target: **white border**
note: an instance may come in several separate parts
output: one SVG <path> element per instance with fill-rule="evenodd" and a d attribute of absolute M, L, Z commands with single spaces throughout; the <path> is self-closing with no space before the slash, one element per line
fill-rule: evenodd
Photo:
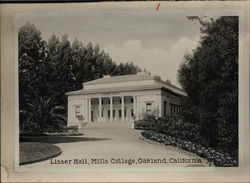
<path fill-rule="evenodd" d="M 239 130 L 241 131 L 239 140 L 240 154 L 240 168 L 214 168 L 209 174 L 218 175 L 211 178 L 208 180 L 222 180 L 235 181 L 235 178 L 239 178 L 236 180 L 243 180 L 243 173 L 247 170 L 249 170 L 249 125 L 248 112 L 249 94 L 248 96 L 249 88 L 249 66 L 248 60 L 242 60 L 245 59 L 249 59 L 249 40 L 244 40 L 246 33 L 240 30 L 239 49 L 240 49 L 239 56 L 239 90 L 240 88 L 239 97 Z M 249 31 L 249 25 L 244 25 L 249 18 L 249 10 L 243 6 L 249 6 L 249 3 L 243 2 L 176 2 L 161 2 L 161 9 L 163 8 L 162 4 L 173 6 L 178 10 L 182 6 L 186 6 L 189 11 L 194 13 L 198 6 L 201 8 L 200 12 L 204 11 L 209 13 L 217 11 L 220 7 L 222 10 L 218 11 L 224 15 L 230 12 L 235 12 L 234 9 L 239 9 L 237 10 L 240 14 L 240 28 L 244 29 L 244 31 Z M 143 179 L 146 178 L 155 177 L 159 181 L 165 181 L 166 175 L 172 174 L 175 178 L 167 176 L 170 181 L 178 180 L 193 181 L 198 180 L 203 181 L 207 181 L 209 176 L 203 168 L 192 168 L 192 171 L 199 171 L 200 176 L 199 178 L 193 177 L 186 177 L 185 174 L 188 173 L 187 175 L 194 173 L 189 171 L 183 174 L 181 169 L 178 168 L 177 176 L 174 176 L 177 170 L 173 170 L 170 166 L 172 173 L 168 172 L 154 172 L 149 171 L 142 173 L 136 173 L 136 177 L 140 176 L 139 179 L 134 177 L 132 173 L 122 171 L 121 173 L 116 172 L 122 176 L 131 175 L 131 177 L 126 177 L 126 180 L 155 181 L 155 179 Z M 25 174 L 15 174 L 8 164 L 4 164 L 10 176 L 9 180 L 15 181 L 16 180 L 27 180 L 31 181 L 38 180 L 49 180 L 53 181 L 57 180 L 61 181 L 65 180 L 64 174 L 59 174 L 55 178 L 50 176 L 46 177 L 45 174 Z M 87 181 L 116 181 L 121 180 L 121 176 L 116 176 L 113 171 L 111 172 L 104 172 L 100 174 L 100 172 L 85 172 L 84 174 L 85 178 L 81 177 L 75 177 L 71 173 L 71 181 L 78 181 L 82 180 Z M 18 5 L 13 7 L 4 6 L 6 9 L 1 8 L 2 14 L 7 12 L 8 16 L 12 15 L 13 19 L 13 13 L 22 12 L 27 10 L 33 12 L 39 9 L 43 11 L 46 5 L 49 11 L 58 9 L 63 10 L 63 4 L 56 4 L 56 6 L 52 4 L 42 5 L 36 4 L 34 10 L 30 8 L 30 5 L 26 5 L 22 6 Z M 18 95 L 15 91 L 19 88 L 14 84 L 15 93 L 15 108 L 14 112 L 15 128 L 9 131 L 15 131 L 15 145 L 16 145 L 19 139 L 17 138 L 18 134 L 16 134 L 19 130 L 15 127 L 18 126 Z M 6 62 L 3 58 L 7 56 L 3 54 L 9 46 L 9 44 L 5 50 L 1 41 L 1 75 L 6 77 L 8 71 L 11 76 L 11 71 L 4 70 Z M 145 8 L 147 4 L 155 5 L 158 2 L 144 2 L 136 4 L 129 2 L 121 2 L 119 4 L 126 5 L 131 8 Z M 112 3 L 93 3 L 88 6 L 93 7 L 109 9 Z M 78 8 L 76 4 L 66 4 L 67 8 L 72 9 L 78 9 L 78 10 L 87 4 L 81 4 Z M 1 96 L 8 96 L 8 100 L 12 98 L 8 95 L 14 96 L 10 93 L 6 94 L 3 86 L 5 86 L 7 82 L 1 82 L 1 86 L 3 90 L 3 95 L 1 92 Z M 1 117 L 1 121 L 6 118 L 11 120 L 11 109 L 8 115 L 3 113 L 4 117 Z M 10 139 L 6 139 L 6 133 L 2 133 L 1 135 L 7 143 Z M 0 110 L 6 112 L 5 108 L 10 109 L 4 104 Z M 19 65 L 15 64 L 15 76 L 18 75 L 17 69 Z M 115 2 L 113 8 L 117 8 L 119 5 Z M 17 77 L 15 77 L 14 83 L 18 83 Z M 5 121 L 4 125 L 6 126 L 6 123 L 10 123 L 12 121 Z M 6 40 L 1 34 L 1 40 Z M 215 4 L 219 6 L 213 9 Z M 18 152 L 15 151 L 15 158 Z M 5 152 L 3 158 L 7 156 Z M 248 177 L 244 173 L 244 178 Z M 15 55 L 17 54 L 17 50 L 15 50 Z M 31 175 L 31 177 L 27 177 L 26 175 Z M 6 11 L 10 9 L 10 13 Z M 182 173 L 182 177 L 178 175 Z M 4 147 L 9 147 L 4 144 Z M 14 126 L 10 124 L 7 126 Z M 171 9 L 169 12 L 173 12 Z M 15 179 L 19 177 L 20 179 Z"/>

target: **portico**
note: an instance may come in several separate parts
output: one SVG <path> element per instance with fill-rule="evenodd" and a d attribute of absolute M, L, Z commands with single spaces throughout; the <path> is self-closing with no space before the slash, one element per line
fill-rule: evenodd
<path fill-rule="evenodd" d="M 88 107 L 86 108 L 87 110 L 88 121 L 114 121 L 112 120 L 119 121 L 130 121 L 134 119 L 136 112 L 136 97 L 138 96 L 129 96 L 109 95 L 111 96 L 107 96 L 91 97 L 87 98 L 87 102 Z"/>
<path fill-rule="evenodd" d="M 144 73 L 122 76 L 105 76 L 99 79 L 83 83 L 83 88 L 84 89 L 67 93 L 68 97 L 68 126 L 79 124 L 79 118 L 85 122 L 104 122 L 111 121 L 120 122 L 133 121 L 138 119 L 142 119 L 145 115 L 154 115 L 158 117 L 174 115 L 179 115 L 181 111 L 181 97 L 186 95 L 184 91 L 178 88 L 156 80 L 155 78 Z"/>

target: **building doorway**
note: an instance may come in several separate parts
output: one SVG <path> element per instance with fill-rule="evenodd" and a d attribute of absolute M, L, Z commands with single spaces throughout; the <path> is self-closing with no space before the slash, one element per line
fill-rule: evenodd
<path fill-rule="evenodd" d="M 91 119 L 90 119 L 92 123 L 93 119 L 93 110 L 91 110 Z"/>

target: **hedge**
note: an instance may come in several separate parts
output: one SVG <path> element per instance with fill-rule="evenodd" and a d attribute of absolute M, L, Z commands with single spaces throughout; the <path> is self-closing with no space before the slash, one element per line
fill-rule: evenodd
<path fill-rule="evenodd" d="M 141 134 L 144 138 L 168 145 L 175 146 L 190 152 L 195 153 L 201 157 L 206 159 L 210 162 L 212 162 L 215 166 L 220 167 L 237 167 L 238 165 L 238 160 L 234 159 L 231 157 L 222 153 L 218 152 L 211 148 L 207 148 L 195 143 L 186 140 L 182 140 L 178 138 L 165 135 L 166 134 L 161 134 L 151 131 L 142 131 Z"/>
<path fill-rule="evenodd" d="M 153 120 L 144 120 L 136 121 L 134 125 L 135 130 L 136 129 L 145 130 L 149 130 L 162 134 L 166 134 L 166 135 L 175 137 L 180 139 L 189 140 L 195 142 L 201 142 L 202 136 L 201 138 L 199 126 L 196 124 L 186 122 L 181 118 L 175 118 L 167 117 L 165 118 L 160 118 Z"/>

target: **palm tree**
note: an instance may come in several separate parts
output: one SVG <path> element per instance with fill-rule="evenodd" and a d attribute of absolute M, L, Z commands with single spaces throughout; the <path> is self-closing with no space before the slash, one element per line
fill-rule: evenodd
<path fill-rule="evenodd" d="M 33 123 L 36 124 L 38 132 L 39 131 L 52 130 L 51 128 L 57 129 L 57 128 L 61 129 L 65 123 L 66 119 L 66 117 L 59 111 L 61 111 L 65 110 L 63 106 L 58 104 L 58 103 L 54 97 L 42 97 L 32 96 L 27 102 L 26 104 L 27 122 L 29 124 Z"/>

